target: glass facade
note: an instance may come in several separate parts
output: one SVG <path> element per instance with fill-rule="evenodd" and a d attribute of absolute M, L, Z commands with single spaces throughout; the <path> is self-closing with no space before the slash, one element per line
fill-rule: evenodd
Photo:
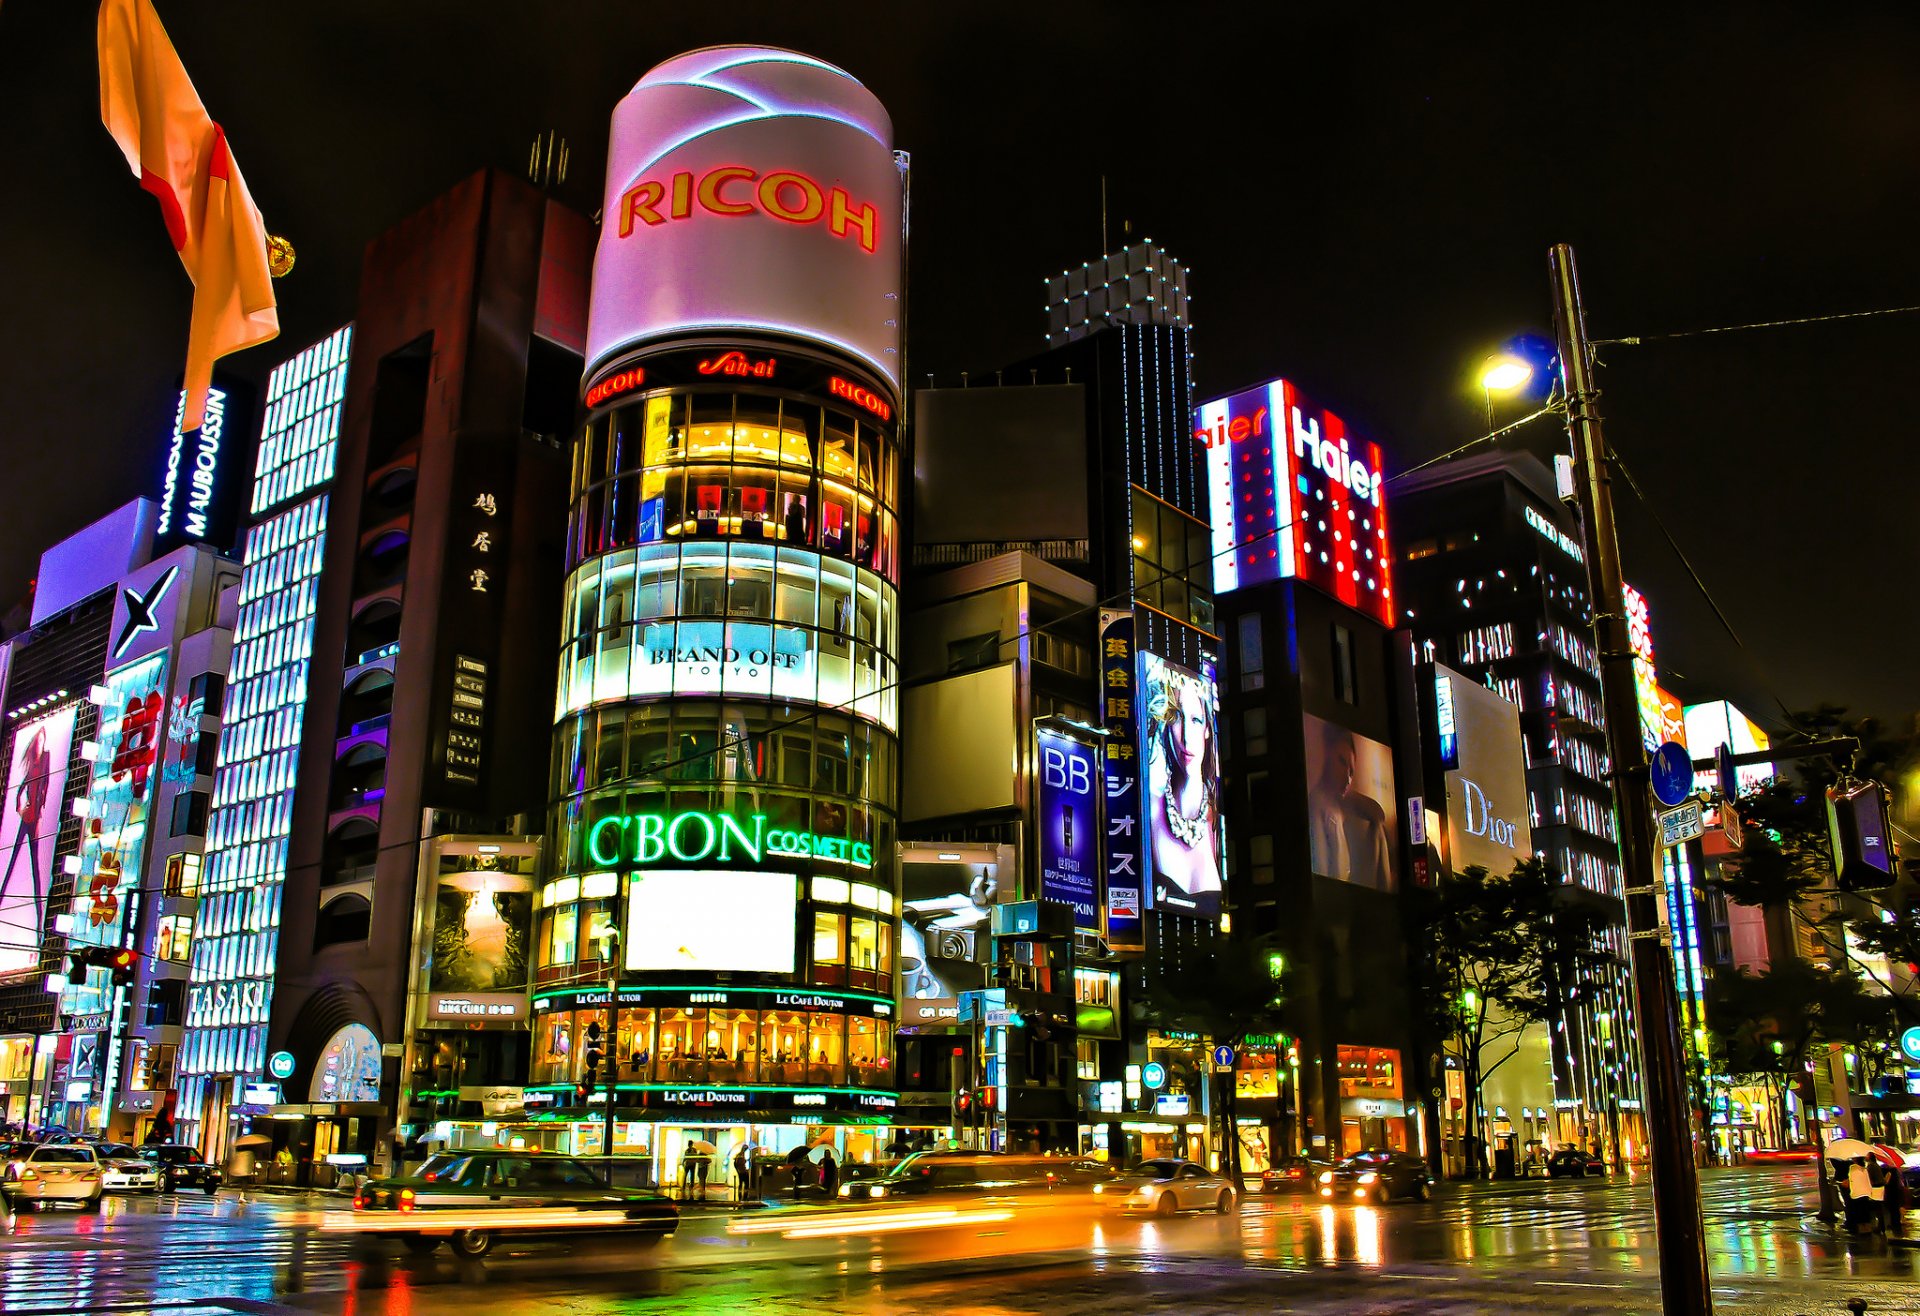
<path fill-rule="evenodd" d="M 552 872 L 536 912 L 534 1052 L 528 1081 L 578 1105 L 591 1026 L 607 1057 L 596 1079 L 618 1083 L 621 1117 L 668 1120 L 693 1091 L 737 1090 L 719 1102 L 760 1120 L 789 1109 L 870 1110 L 891 1108 L 897 899 L 891 878 L 897 804 L 897 452 L 892 428 L 845 400 L 802 390 L 717 381 L 632 395 L 593 416 L 575 445 L 549 829 Z M 753 910 L 737 907 L 744 891 L 766 892 Z"/>
<path fill-rule="evenodd" d="M 324 485 L 332 478 L 352 330 L 347 326 L 283 363 L 270 375 L 251 506 L 257 519 L 245 536 L 239 607 L 199 888 L 203 904 L 191 952 L 192 976 L 180 1053 L 182 1141 L 218 1136 L 224 1130 L 198 1129 L 212 1077 L 262 1074 L 299 749 L 328 509 Z"/>

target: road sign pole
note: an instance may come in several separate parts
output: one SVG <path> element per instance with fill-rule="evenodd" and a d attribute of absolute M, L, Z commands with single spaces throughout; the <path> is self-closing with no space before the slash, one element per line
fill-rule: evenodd
<path fill-rule="evenodd" d="M 1660 935 L 1656 838 L 1649 798 L 1649 769 L 1639 727 L 1639 706 L 1624 604 L 1624 588 L 1610 488 L 1612 455 L 1603 436 L 1573 252 L 1567 244 L 1557 244 L 1549 255 L 1559 350 L 1584 529 L 1615 802 L 1644 1074 L 1646 1124 L 1652 1160 L 1655 1218 L 1664 1312 L 1669 1316 L 1711 1316 L 1712 1298 L 1691 1137 L 1690 1105 L 1678 1030 L 1678 1006 L 1671 957 Z"/>

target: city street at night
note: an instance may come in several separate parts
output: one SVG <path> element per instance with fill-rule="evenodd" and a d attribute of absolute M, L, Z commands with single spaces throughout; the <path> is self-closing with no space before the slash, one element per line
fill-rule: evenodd
<path fill-rule="evenodd" d="M 1134 1220 L 1058 1211 L 924 1231 L 798 1238 L 729 1232 L 730 1214 L 689 1212 L 677 1237 L 654 1250 L 603 1240 L 498 1245 L 484 1261 L 459 1261 L 444 1249 L 419 1259 L 389 1242 L 363 1243 L 315 1228 L 332 1201 L 248 1193 L 110 1201 L 102 1216 L 19 1215 L 0 1249 L 7 1312 L 455 1312 L 473 1316 L 529 1310 L 580 1312 L 852 1311 L 1087 1314 L 1126 1308 L 1151 1311 L 1466 1312 L 1536 1308 L 1559 1312 L 1634 1312 L 1658 1306 L 1647 1185 L 1590 1179 L 1449 1186 L 1430 1203 L 1354 1208 L 1289 1197 L 1254 1200 L 1237 1215 Z M 1915 1311 L 1915 1253 L 1830 1232 L 1815 1220 L 1812 1179 L 1803 1167 L 1707 1171 L 1703 1195 L 1718 1311 L 1762 1313 L 1842 1311 L 1856 1297 L 1874 1312 Z M 781 1208 L 751 1214 L 757 1229 L 795 1211 Z M 855 1212 L 797 1213 L 817 1225 Z M 996 1215 L 983 1198 L 962 1208 Z"/>

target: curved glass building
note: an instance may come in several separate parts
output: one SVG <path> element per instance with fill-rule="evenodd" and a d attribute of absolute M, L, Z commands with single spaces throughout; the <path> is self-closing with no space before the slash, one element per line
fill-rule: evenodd
<path fill-rule="evenodd" d="M 531 1088 L 552 1094 L 555 1117 L 575 1123 L 574 1150 L 599 1150 L 610 1126 L 616 1153 L 650 1157 L 662 1182 L 693 1174 L 704 1142 L 724 1161 L 744 1142 L 773 1154 L 823 1142 L 858 1160 L 878 1150 L 894 1108 L 895 853 L 900 450 L 895 427 L 902 180 L 882 109 L 848 74 L 789 52 L 731 48 L 679 57 L 646 76 L 616 112 L 585 380 L 590 419 L 574 443 L 557 701 L 548 876 L 538 899 Z M 710 102 L 681 100 L 689 84 L 738 95 L 761 116 L 702 131 Z M 893 294 L 869 331 L 834 299 L 857 294 L 873 260 Z M 757 269 L 758 284 L 729 283 L 725 270 Z M 804 102 L 805 114 L 780 112 L 782 95 Z"/>

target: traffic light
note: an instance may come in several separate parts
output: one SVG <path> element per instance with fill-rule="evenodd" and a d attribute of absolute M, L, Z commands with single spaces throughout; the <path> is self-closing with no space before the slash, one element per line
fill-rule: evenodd
<path fill-rule="evenodd" d="M 982 1088 L 980 1095 L 982 1108 L 987 1112 L 992 1113 L 996 1108 L 997 1097 L 995 1087 L 990 1085 Z"/>
<path fill-rule="evenodd" d="M 1826 793 L 1833 858 L 1840 889 L 1851 892 L 1881 889 L 1893 885 L 1898 876 L 1891 842 L 1886 791 L 1875 781 L 1846 783 L 1828 789 Z"/>
<path fill-rule="evenodd" d="M 91 946 L 68 950 L 69 968 L 67 976 L 70 983 L 85 984 L 89 968 L 96 967 L 107 969 L 113 986 L 127 986 L 133 982 L 138 963 L 138 954 L 131 948 Z"/>
<path fill-rule="evenodd" d="M 82 985 L 86 982 L 89 966 L 89 960 L 87 950 L 70 951 L 67 977 L 69 982 L 76 985 Z"/>
<path fill-rule="evenodd" d="M 599 1021 L 588 1022 L 586 1029 L 586 1045 L 583 1053 L 584 1073 L 584 1085 L 589 1088 L 595 1084 L 599 1068 L 604 1058 L 604 1050 L 602 1044 L 603 1030 Z"/>
<path fill-rule="evenodd" d="M 953 1101 L 954 1121 L 956 1125 L 963 1125 L 970 1122 L 973 1111 L 973 1095 L 970 1089 L 963 1087 L 956 1090 Z"/>
<path fill-rule="evenodd" d="M 136 952 L 129 948 L 109 949 L 102 957 L 105 967 L 109 969 L 112 983 L 116 986 L 126 986 L 131 984 L 134 978 L 138 958 Z"/>

